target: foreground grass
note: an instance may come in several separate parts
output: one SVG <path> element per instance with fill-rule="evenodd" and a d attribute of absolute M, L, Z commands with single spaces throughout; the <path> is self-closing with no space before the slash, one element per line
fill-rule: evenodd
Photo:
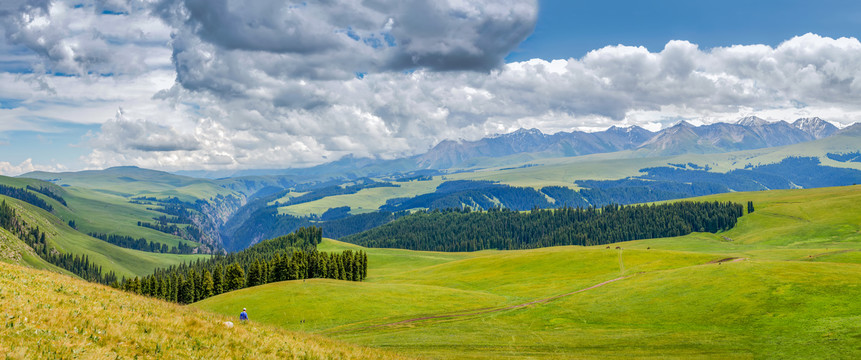
<path fill-rule="evenodd" d="M 0 351 L 8 359 L 57 358 L 109 359 L 138 358 L 189 358 L 224 359 L 231 358 L 264 359 L 359 359 L 372 358 L 389 359 L 397 356 L 380 351 L 347 344 L 313 335 L 289 332 L 283 329 L 253 322 L 228 328 L 222 324 L 226 321 L 236 321 L 233 316 L 218 315 L 192 308 L 129 294 L 107 287 L 76 280 L 59 274 L 0 263 L 0 325 Z"/>

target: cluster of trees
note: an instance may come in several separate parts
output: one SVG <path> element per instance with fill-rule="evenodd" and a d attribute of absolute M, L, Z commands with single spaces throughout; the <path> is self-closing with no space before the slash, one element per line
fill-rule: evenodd
<path fill-rule="evenodd" d="M 177 246 L 170 247 L 166 244 L 154 241 L 148 241 L 143 237 L 136 239 L 130 236 L 112 234 L 96 233 L 89 233 L 88 235 L 118 246 L 131 249 L 150 252 L 159 253 L 186 254 L 190 254 L 194 253 L 194 247 L 181 243 Z"/>
<path fill-rule="evenodd" d="M 309 227 L 313 226 L 321 228 L 325 237 L 338 239 L 344 236 L 358 233 L 388 223 L 409 213 L 405 211 L 394 212 L 382 211 L 354 215 L 348 214 L 342 217 L 337 215 L 344 208 L 335 208 L 334 215 L 330 213 L 321 217 L 307 216 L 298 217 L 287 214 L 277 214 L 276 207 L 262 207 L 244 216 L 237 216 L 229 222 L 225 229 L 226 238 L 225 247 L 229 249 L 242 248 L 246 245 L 230 240 L 236 239 L 272 238 L 281 234 L 289 233 L 303 227 Z"/>
<path fill-rule="evenodd" d="M 56 193 L 49 187 L 45 187 L 41 186 L 37 188 L 27 184 L 26 189 L 38 192 L 43 194 L 57 201 L 63 205 L 63 206 L 67 206 L 67 204 L 63 197 Z"/>
<path fill-rule="evenodd" d="M 144 227 L 168 234 L 174 235 L 184 239 L 193 241 L 200 242 L 203 233 L 194 225 L 188 225 L 181 227 L 171 223 L 161 222 L 154 223 L 138 221 L 137 226 Z"/>
<path fill-rule="evenodd" d="M 338 195 L 353 194 L 363 189 L 381 187 L 398 187 L 398 185 L 387 182 L 378 182 L 369 178 L 356 179 L 356 185 L 342 186 L 337 184 L 311 189 L 305 194 L 295 197 L 289 199 L 285 202 L 279 202 L 276 206 L 285 206 L 318 200 L 326 197 Z M 303 191 L 300 189 L 295 189 L 298 191 Z"/>
<path fill-rule="evenodd" d="M 192 209 L 199 211 L 202 202 L 190 203 L 181 201 L 175 197 L 163 200 L 159 200 L 153 197 L 137 197 L 132 200 L 133 203 L 143 203 L 145 200 L 149 204 L 156 203 L 162 206 L 157 207 L 147 207 L 148 210 L 160 212 L 167 215 L 162 215 L 153 218 L 156 223 L 138 221 L 137 225 L 168 234 L 174 235 L 186 240 L 200 242 L 203 235 L 202 231 L 195 225 L 192 216 Z M 182 225 L 187 226 L 177 226 L 177 224 Z"/>
<path fill-rule="evenodd" d="M 34 250 L 37 255 L 48 262 L 66 270 L 89 281 L 107 284 L 116 282 L 117 278 L 113 271 L 103 275 L 102 267 L 90 262 L 87 255 L 80 255 L 68 253 L 60 253 L 48 244 L 45 232 L 41 231 L 39 227 L 31 227 L 22 219 L 18 215 L 14 208 L 8 205 L 4 199 L 0 205 L 0 226 L 13 234 Z"/>
<path fill-rule="evenodd" d="M 23 188 L 18 188 L 4 185 L 0 185 L 0 195 L 4 195 L 13 198 L 21 200 L 43 209 L 50 212 L 53 211 L 53 207 L 45 201 L 33 193 Z"/>
<path fill-rule="evenodd" d="M 826 156 L 830 159 L 841 162 L 861 162 L 861 152 L 855 151 L 856 152 L 842 153 L 827 153 Z"/>
<path fill-rule="evenodd" d="M 273 282 L 311 278 L 328 278 L 352 281 L 363 281 L 367 275 L 367 254 L 348 250 L 340 253 L 316 252 L 316 245 L 322 240 L 322 231 L 318 228 L 301 228 L 291 234 L 262 242 L 242 251 L 225 255 L 218 255 L 207 259 L 156 270 L 153 274 L 142 278 L 124 279 L 114 286 L 136 293 L 182 303 L 190 303 L 226 292 Z"/>
<path fill-rule="evenodd" d="M 380 207 L 380 210 L 393 212 L 397 211 L 417 208 L 442 209 L 469 207 L 476 209 L 489 209 L 500 205 L 506 208 L 517 210 L 528 210 L 535 207 L 542 208 L 548 208 L 553 207 L 553 203 L 549 202 L 545 195 L 532 188 L 514 187 L 490 181 L 478 181 L 457 180 L 453 181 L 447 181 L 439 185 L 435 192 L 408 198 L 397 198 L 387 200 L 386 204 Z"/>
<path fill-rule="evenodd" d="M 681 236 L 695 231 L 706 232 L 716 232 L 732 228 L 743 214 L 743 205 L 727 202 L 679 202 L 669 204 L 624 206 L 610 205 L 599 208 L 568 208 L 522 212 L 496 208 L 486 211 L 471 211 L 467 209 L 420 211 L 366 232 L 342 238 L 345 241 L 371 247 L 401 248 L 417 250 L 446 251 L 474 251 L 488 249 L 523 249 L 564 245 L 595 245 L 650 238 Z"/>

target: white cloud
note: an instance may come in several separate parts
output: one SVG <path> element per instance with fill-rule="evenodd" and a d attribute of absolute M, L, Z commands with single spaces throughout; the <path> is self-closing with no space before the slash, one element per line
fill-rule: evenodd
<path fill-rule="evenodd" d="M 0 131 L 51 131 L 49 122 L 34 122 L 32 118 L 100 126 L 87 143 L 94 150 L 82 160 L 88 166 L 136 165 L 164 169 L 201 168 L 251 168 L 313 165 L 349 154 L 390 158 L 420 153 L 444 139 L 471 139 L 531 126 L 548 132 L 605 128 L 613 124 L 640 125 L 651 129 L 686 118 L 702 122 L 729 121 L 752 114 L 774 120 L 816 115 L 842 124 L 861 120 L 861 42 L 855 38 L 831 38 L 808 34 L 790 39 L 777 46 L 757 45 L 722 47 L 706 50 L 686 41 L 671 41 L 658 53 L 642 47 L 612 46 L 594 50 L 580 59 L 541 59 L 505 64 L 501 60 L 533 30 L 536 14 L 535 1 L 378 0 L 361 2 L 334 0 L 325 2 L 204 0 L 92 0 L 77 8 L 64 0 L 27 6 L 22 2 L 0 5 L 7 46 L 27 47 L 41 59 L 34 74 L 0 73 L 0 98 L 20 100 L 22 106 L 0 110 Z M 51 72 L 65 72 L 79 76 L 51 76 Z M 121 107 L 124 116 L 112 116 Z M 111 73 L 110 78 L 90 75 Z"/>
<path fill-rule="evenodd" d="M 0 175 L 9 176 L 15 176 L 34 171 L 50 171 L 54 172 L 66 170 L 65 167 L 59 164 L 49 165 L 42 165 L 34 164 L 32 159 L 28 158 L 17 165 L 4 161 L 0 161 Z"/>

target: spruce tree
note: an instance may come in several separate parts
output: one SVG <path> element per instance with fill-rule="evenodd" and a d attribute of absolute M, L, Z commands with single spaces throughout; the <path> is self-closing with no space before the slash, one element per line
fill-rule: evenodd
<path fill-rule="evenodd" d="M 216 295 L 220 294 L 224 292 L 223 275 L 222 277 L 223 272 L 223 268 L 220 263 L 215 269 L 214 273 L 212 274 L 213 280 L 213 294 Z"/>
<path fill-rule="evenodd" d="M 185 304 L 188 304 L 194 302 L 194 280 L 193 276 L 187 276 L 182 282 L 182 284 L 179 288 L 178 298 L 178 302 Z"/>
<path fill-rule="evenodd" d="M 203 281 L 203 299 L 210 297 L 214 295 L 214 280 L 212 274 L 208 270 L 204 270 Z"/>
<path fill-rule="evenodd" d="M 240 289 L 244 287 L 245 283 L 245 273 L 238 263 L 232 263 L 227 269 L 225 280 L 226 286 L 226 291 L 231 291 Z"/>
<path fill-rule="evenodd" d="M 367 277 L 368 263 L 367 253 L 363 251 L 363 264 L 362 278 L 363 280 Z"/>
<path fill-rule="evenodd" d="M 195 281 L 195 301 L 200 300 L 204 298 L 204 291 L 205 293 L 204 284 L 204 273 L 202 272 L 196 272 Z"/>

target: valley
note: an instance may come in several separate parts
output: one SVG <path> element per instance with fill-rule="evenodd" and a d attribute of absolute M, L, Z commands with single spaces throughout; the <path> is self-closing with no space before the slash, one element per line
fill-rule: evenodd
<path fill-rule="evenodd" d="M 856 357 L 861 328 L 856 325 L 861 309 L 854 301 L 861 293 L 861 210 L 861 164 L 853 160 L 861 145 L 856 125 L 811 140 L 777 146 L 730 151 L 701 148 L 681 154 L 636 148 L 570 157 L 543 151 L 460 157 L 458 166 L 442 169 L 385 170 L 387 162 L 353 159 L 309 169 L 217 179 L 198 178 L 132 167 L 69 173 L 33 173 L 0 179 L 13 224 L 0 230 L 0 258 L 14 278 L 41 279 L 37 288 L 8 287 L 16 299 L 35 301 L 52 289 L 66 289 L 57 282 L 64 276 L 88 278 L 98 268 L 105 284 L 143 295 L 125 293 L 100 285 L 80 283 L 67 302 L 49 305 L 74 314 L 80 301 L 114 301 L 124 310 L 166 305 L 186 316 L 207 318 L 171 325 L 202 341 L 190 347 L 177 333 L 162 333 L 155 349 L 150 335 L 162 312 L 125 313 L 100 325 L 137 342 L 134 348 L 119 346 L 117 341 L 98 341 L 88 332 L 86 357 L 133 353 L 237 357 L 241 349 L 223 345 L 220 334 L 282 334 L 301 333 L 299 342 L 285 348 L 270 341 L 256 343 L 273 357 L 301 356 L 348 358 L 395 358 L 399 356 L 440 359 L 603 358 L 827 358 Z M 32 337 L 15 330 L 22 312 L 44 310 L 18 304 L 0 335 L 2 348 L 19 357 L 69 354 L 54 344 L 39 353 L 27 345 Z M 227 330 L 220 324 L 248 307 L 253 327 Z M 38 254 L 43 251 L 80 257 L 80 261 L 61 263 Z M 325 239 L 284 242 L 304 228 Z M 727 127 L 735 129 L 764 125 L 752 120 Z M 63 326 L 37 317 L 49 330 Z M 516 139 L 537 132 L 520 132 L 510 135 Z M 713 137 L 715 127 L 698 131 Z M 52 345 L 60 338 L 45 335 Z"/>

